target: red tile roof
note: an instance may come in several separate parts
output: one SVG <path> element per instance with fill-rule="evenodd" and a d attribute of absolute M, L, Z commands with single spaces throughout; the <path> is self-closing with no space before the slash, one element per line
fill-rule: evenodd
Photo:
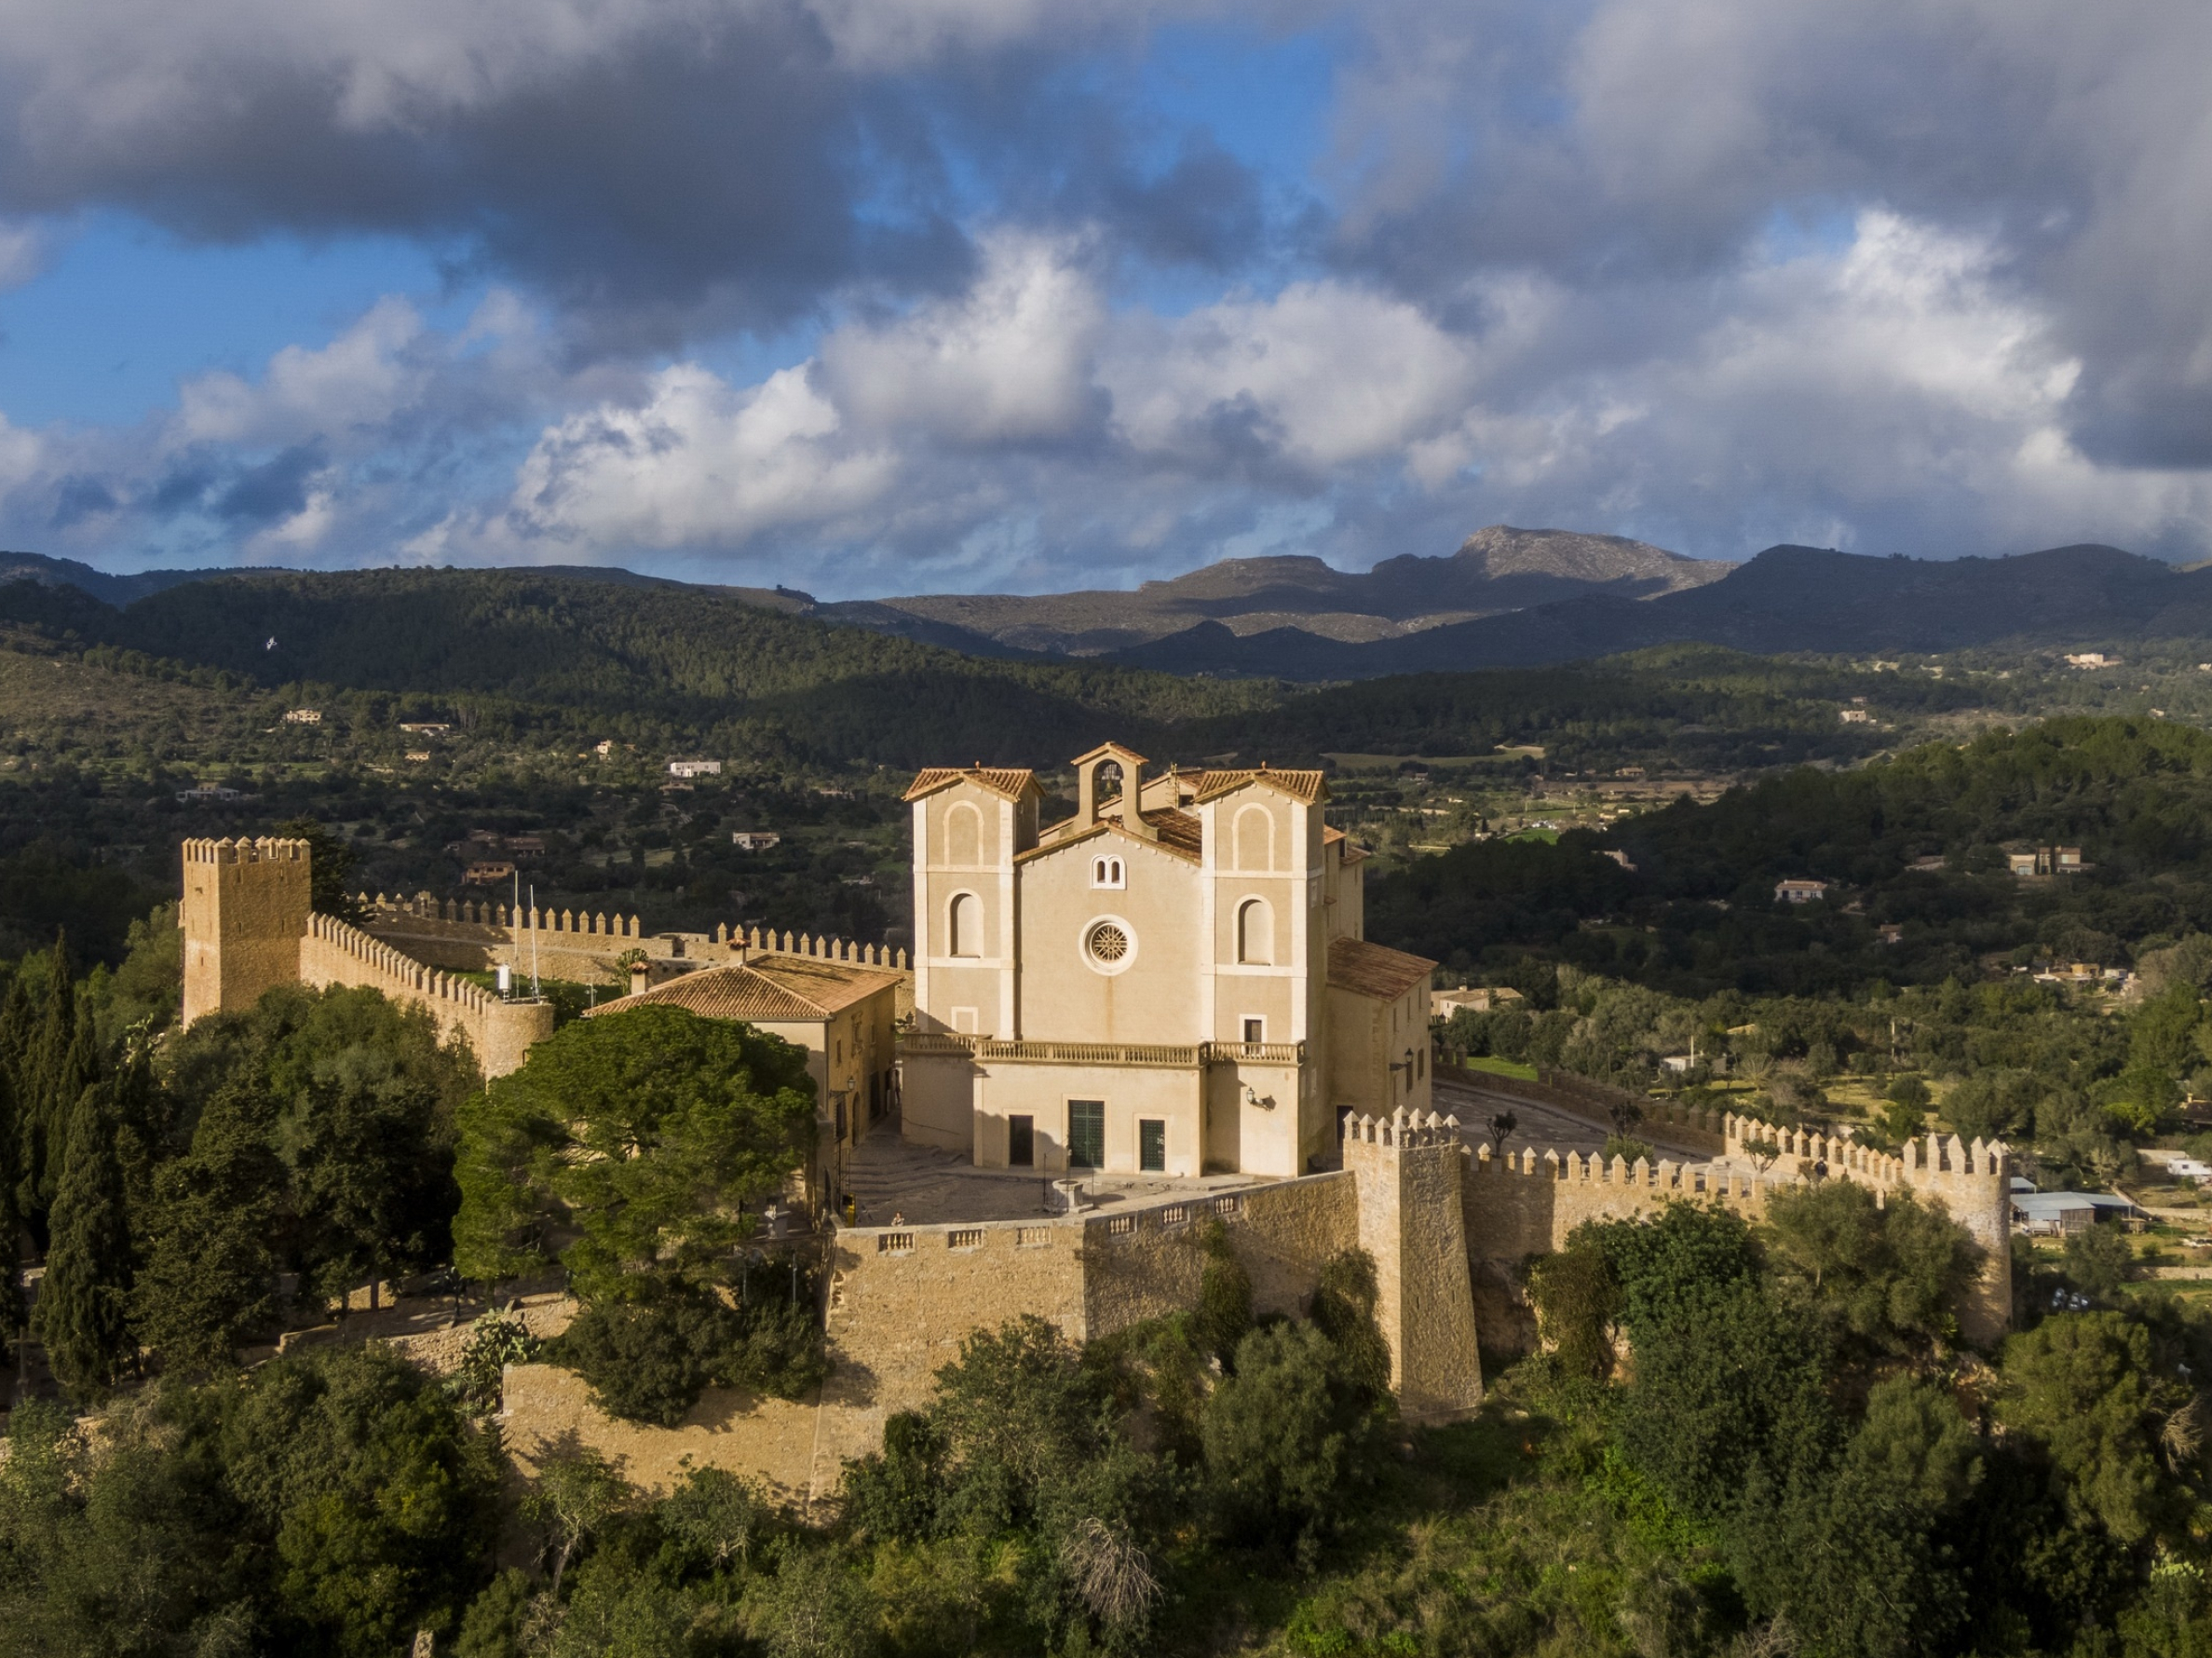
<path fill-rule="evenodd" d="M 971 781 L 1011 799 L 1019 799 L 1026 792 L 1039 789 L 1032 770 L 1025 768 L 995 768 L 977 766 L 967 768 L 932 768 L 923 769 L 902 797 L 906 801 L 911 802 L 961 781 Z"/>
<path fill-rule="evenodd" d="M 1309 803 L 1328 798 L 1324 774 L 1318 770 L 1278 770 L 1264 767 L 1251 769 L 1201 771 L 1196 781 L 1196 803 L 1202 803 L 1239 787 L 1255 782 L 1269 785 L 1298 800 Z"/>
<path fill-rule="evenodd" d="M 1382 1000 L 1394 1000 L 1428 979 L 1437 962 L 1359 939 L 1341 937 L 1330 941 L 1327 969 L 1328 985 Z"/>
<path fill-rule="evenodd" d="M 898 984 L 902 976 L 895 971 L 813 958 L 776 955 L 701 970 L 674 978 L 650 989 L 612 1000 L 587 1011 L 590 1017 L 647 1005 L 675 1005 L 704 1017 L 751 1021 L 811 1021 L 828 1018 L 884 988 Z"/>

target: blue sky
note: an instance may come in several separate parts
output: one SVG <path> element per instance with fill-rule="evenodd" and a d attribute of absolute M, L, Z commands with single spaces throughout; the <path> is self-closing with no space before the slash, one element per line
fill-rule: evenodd
<path fill-rule="evenodd" d="M 2201 81 L 2212 14 L 2174 1 L 1838 8 L 1800 0 L 1097 5 L 1096 0 L 529 0 L 62 5 L 17 5 L 0 39 L 0 544 L 126 569 L 155 564 L 597 563 L 846 594 L 1131 584 L 1227 556 L 1297 550 L 1356 568 L 1402 552 L 1441 554 L 1489 522 L 1628 533 L 1699 557 L 1742 557 L 1780 539 L 1936 558 L 2099 539 L 2173 558 L 2212 553 L 2212 127 Z"/>

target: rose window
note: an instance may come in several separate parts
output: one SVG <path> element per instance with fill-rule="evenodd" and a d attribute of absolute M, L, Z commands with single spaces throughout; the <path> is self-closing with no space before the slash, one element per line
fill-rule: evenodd
<path fill-rule="evenodd" d="M 1092 929 L 1086 940 L 1091 956 L 1100 963 L 1112 964 L 1121 961 L 1129 953 L 1130 942 L 1128 935 L 1120 926 L 1111 922 L 1102 922 Z"/>

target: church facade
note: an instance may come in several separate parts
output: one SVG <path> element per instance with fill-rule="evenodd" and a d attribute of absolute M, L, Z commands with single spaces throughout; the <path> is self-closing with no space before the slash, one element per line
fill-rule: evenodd
<path fill-rule="evenodd" d="M 900 1048 L 904 1136 L 967 1154 L 980 1167 L 1196 1175 L 1228 1171 L 1293 1177 L 1333 1160 L 1342 1118 L 1429 1110 L 1429 961 L 1364 940 L 1358 849 L 1323 821 L 1327 783 L 1318 770 L 1167 770 L 1146 780 L 1144 756 L 1109 742 L 1075 761 L 1079 805 L 1072 818 L 1042 824 L 1043 790 L 1026 768 L 925 769 L 911 787 L 915 897 L 914 1024 Z"/>

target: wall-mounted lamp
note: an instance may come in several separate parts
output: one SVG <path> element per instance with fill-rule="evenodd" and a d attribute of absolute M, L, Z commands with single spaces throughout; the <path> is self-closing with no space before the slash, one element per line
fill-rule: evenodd
<path fill-rule="evenodd" d="M 1243 1095 L 1246 1103 L 1269 1110 L 1275 1108 L 1276 1102 L 1271 1095 L 1264 1096 L 1257 1094 L 1248 1082 L 1242 1085 Z"/>

